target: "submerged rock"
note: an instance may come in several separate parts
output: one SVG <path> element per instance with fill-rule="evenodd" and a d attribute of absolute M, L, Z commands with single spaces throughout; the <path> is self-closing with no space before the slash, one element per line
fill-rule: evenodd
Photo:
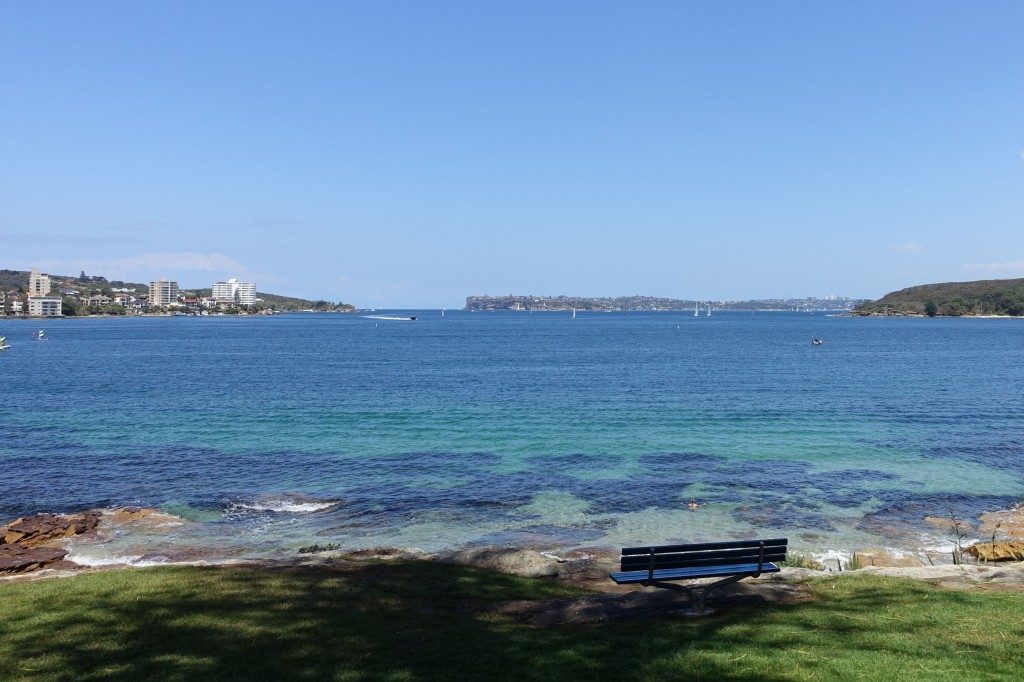
<path fill-rule="evenodd" d="M 442 558 L 452 563 L 462 564 L 530 578 L 550 577 L 557 576 L 560 571 L 560 565 L 557 560 L 534 550 L 487 547 L 462 550 Z"/>
<path fill-rule="evenodd" d="M 114 510 L 111 514 L 111 520 L 116 523 L 125 523 L 137 521 L 148 517 L 155 514 L 162 514 L 157 510 L 149 508 L 133 507 L 122 507 Z"/>

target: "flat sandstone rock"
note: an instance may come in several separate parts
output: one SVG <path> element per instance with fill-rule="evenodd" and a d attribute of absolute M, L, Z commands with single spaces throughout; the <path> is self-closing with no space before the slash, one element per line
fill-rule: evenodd
<path fill-rule="evenodd" d="M 67 554 L 66 550 L 53 547 L 28 547 L 17 544 L 2 544 L 0 548 L 0 574 L 23 573 L 46 567 L 62 560 Z"/>
<path fill-rule="evenodd" d="M 1024 540 L 1024 506 L 1009 510 L 983 513 L 980 517 L 981 521 L 979 532 L 984 537 L 990 537 L 995 532 L 997 540 L 1006 537 L 1012 540 Z"/>
<path fill-rule="evenodd" d="M 27 547 L 37 546 L 50 541 L 81 534 L 91 531 L 98 525 L 101 514 L 97 512 L 86 512 L 81 514 L 69 515 L 41 514 L 17 519 L 0 528 L 0 545 L 17 544 Z"/>
<path fill-rule="evenodd" d="M 1018 561 L 1024 561 L 1024 541 L 1020 540 L 1013 541 L 991 542 L 979 542 L 964 549 L 964 553 L 983 561 L 989 562 Z"/>

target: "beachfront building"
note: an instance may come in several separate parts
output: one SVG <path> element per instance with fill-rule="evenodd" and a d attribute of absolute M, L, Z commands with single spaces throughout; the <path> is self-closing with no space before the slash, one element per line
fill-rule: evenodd
<path fill-rule="evenodd" d="M 84 298 L 83 297 L 82 302 L 89 307 L 102 307 L 109 306 L 114 300 L 104 294 L 95 294 Z"/>
<path fill-rule="evenodd" d="M 28 315 L 34 317 L 59 317 L 63 316 L 62 309 L 62 300 L 60 297 L 38 296 L 30 296 L 28 299 Z"/>
<path fill-rule="evenodd" d="M 149 301 L 150 307 L 168 307 L 178 303 L 177 302 L 179 291 L 178 281 L 168 281 L 166 278 L 162 277 L 157 281 L 150 282 Z"/>
<path fill-rule="evenodd" d="M 232 278 L 224 282 L 215 282 L 212 286 L 212 297 L 219 303 L 234 303 L 247 306 L 256 304 L 256 291 L 255 284 L 251 282 L 241 282 L 236 278 Z"/>
<path fill-rule="evenodd" d="M 49 276 L 40 273 L 38 269 L 34 268 L 30 271 L 27 293 L 29 297 L 45 297 L 49 295 L 51 288 L 51 280 Z"/>

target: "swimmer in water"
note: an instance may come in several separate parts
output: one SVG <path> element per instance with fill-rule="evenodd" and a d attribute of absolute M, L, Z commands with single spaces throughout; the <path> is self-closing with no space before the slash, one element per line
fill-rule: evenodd
<path fill-rule="evenodd" d="M 688 508 L 692 511 L 696 511 L 699 507 L 700 505 L 695 501 L 696 500 L 691 498 L 690 503 L 689 501 Z"/>

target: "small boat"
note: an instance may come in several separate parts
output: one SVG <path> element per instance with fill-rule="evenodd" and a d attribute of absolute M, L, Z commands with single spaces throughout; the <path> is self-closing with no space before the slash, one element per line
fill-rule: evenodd
<path fill-rule="evenodd" d="M 409 320 L 413 321 L 417 320 L 417 316 L 411 316 L 410 315 Z"/>
<path fill-rule="evenodd" d="M 813 337 L 812 342 L 811 342 L 813 346 L 819 346 L 823 344 L 822 340 L 816 337 L 814 339 Z"/>

